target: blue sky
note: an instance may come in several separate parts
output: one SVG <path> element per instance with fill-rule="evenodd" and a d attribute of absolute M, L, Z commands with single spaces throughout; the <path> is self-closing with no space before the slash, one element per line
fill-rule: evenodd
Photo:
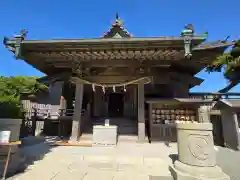
<path fill-rule="evenodd" d="M 240 5 L 240 0 L 201 0 L 197 1 L 189 0 L 132 0 L 74 0 L 69 1 L 63 0 L 24 0 L 20 1 L 12 0 L 2 0 L 0 3 L 1 8 L 0 15 L 0 23 L 1 21 L 0 35 L 1 39 L 5 36 L 10 37 L 17 33 L 24 28 L 28 30 L 28 39 L 43 39 L 66 38 L 90 38 L 102 36 L 103 32 L 107 31 L 115 17 L 117 11 L 120 17 L 124 20 L 125 26 L 134 36 L 146 37 L 151 36 L 178 36 L 185 25 L 189 23 L 194 24 L 196 33 L 200 34 L 209 31 L 209 40 L 220 40 L 226 38 L 229 34 L 232 40 L 240 37 L 240 13 L 239 9 Z M 0 47 L 0 75 L 6 76 L 15 75 L 25 75 L 29 76 L 34 75 L 39 76 L 44 75 L 21 60 L 16 60 L 10 52 L 2 44 Z M 192 89 L 192 91 L 209 92 L 214 92 L 225 86 L 227 83 L 223 77 L 222 73 L 215 73 L 209 74 L 203 71 L 196 75 L 206 80 L 199 86 Z M 238 86 L 231 90 L 235 92 L 240 90 L 240 86 Z"/>

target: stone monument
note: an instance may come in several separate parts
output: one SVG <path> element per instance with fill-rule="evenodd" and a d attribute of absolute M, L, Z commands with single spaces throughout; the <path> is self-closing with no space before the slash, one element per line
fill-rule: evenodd
<path fill-rule="evenodd" d="M 230 177 L 223 172 L 220 167 L 216 166 L 216 157 L 214 147 L 212 131 L 212 123 L 188 123 L 186 124 L 177 124 L 177 132 L 178 154 L 178 160 L 175 161 L 173 166 L 170 166 L 170 170 L 174 180 L 230 180 Z"/>

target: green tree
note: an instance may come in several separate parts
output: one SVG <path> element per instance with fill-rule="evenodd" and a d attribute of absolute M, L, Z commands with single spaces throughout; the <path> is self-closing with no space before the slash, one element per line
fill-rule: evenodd
<path fill-rule="evenodd" d="M 21 76 L 11 77 L 4 77 L 0 76 L 0 118 L 18 118 L 22 117 L 22 113 L 23 111 L 20 99 L 20 97 L 22 93 L 26 93 L 30 95 L 34 95 L 39 92 L 48 90 L 48 87 L 36 81 L 37 77 L 25 77 Z"/>
<path fill-rule="evenodd" d="M 229 81 L 229 84 L 224 88 L 218 91 L 221 93 L 225 93 L 227 92 L 237 85 L 240 81 L 240 40 L 237 40 L 230 51 L 216 58 L 216 60 L 211 65 L 207 67 L 207 71 L 210 72 L 221 72 L 223 69 L 224 73 L 224 77 Z"/>
<path fill-rule="evenodd" d="M 46 91 L 48 88 L 48 87 L 36 81 L 37 77 L 28 77 L 20 76 L 10 77 L 6 77 L 0 76 L 0 96 L 8 96 L 19 97 L 21 93 L 35 94 L 42 91 Z"/>

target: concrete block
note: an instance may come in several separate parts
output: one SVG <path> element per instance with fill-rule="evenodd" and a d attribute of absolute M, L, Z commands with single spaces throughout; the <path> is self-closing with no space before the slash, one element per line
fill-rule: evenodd
<path fill-rule="evenodd" d="M 117 143 L 117 126 L 107 126 L 95 125 L 97 126 L 93 126 L 93 142 L 94 144 L 105 145 L 116 145 Z"/>

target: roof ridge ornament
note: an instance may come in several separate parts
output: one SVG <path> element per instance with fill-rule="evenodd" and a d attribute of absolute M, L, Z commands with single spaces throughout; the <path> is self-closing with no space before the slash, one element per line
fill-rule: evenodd
<path fill-rule="evenodd" d="M 14 37 L 13 38 L 9 38 L 5 37 L 4 38 L 3 42 L 6 47 L 11 51 L 14 52 L 16 59 L 20 59 L 22 57 L 21 54 L 21 44 L 23 40 L 25 40 L 26 37 L 28 32 L 26 29 L 22 29 L 18 35 L 14 35 Z M 9 43 L 9 41 L 15 41 L 15 43 Z"/>
<path fill-rule="evenodd" d="M 119 15 L 117 11 L 116 16 L 116 20 L 120 19 L 119 18 Z"/>
<path fill-rule="evenodd" d="M 125 24 L 124 23 L 122 19 L 120 18 L 118 12 L 116 14 L 116 18 L 114 24 L 113 22 L 112 26 L 116 26 L 117 25 L 121 27 Z"/>
<path fill-rule="evenodd" d="M 105 38 L 107 37 L 114 38 L 131 37 L 133 36 L 126 30 L 128 29 L 125 29 L 124 25 L 124 21 L 120 18 L 119 14 L 117 11 L 115 18 L 115 19 L 112 23 L 110 29 L 106 32 L 104 33 L 102 37 Z"/>
<path fill-rule="evenodd" d="M 186 28 L 182 31 L 181 35 L 184 39 L 184 46 L 185 52 L 185 56 L 187 59 L 191 59 L 192 55 L 191 51 L 192 49 L 192 44 L 191 44 L 194 33 L 194 28 L 193 24 L 189 24 L 183 27 Z"/>
<path fill-rule="evenodd" d="M 28 32 L 26 29 L 21 29 L 19 34 L 15 35 L 14 37 L 15 39 L 20 38 L 22 39 L 20 40 L 25 40 Z"/>

